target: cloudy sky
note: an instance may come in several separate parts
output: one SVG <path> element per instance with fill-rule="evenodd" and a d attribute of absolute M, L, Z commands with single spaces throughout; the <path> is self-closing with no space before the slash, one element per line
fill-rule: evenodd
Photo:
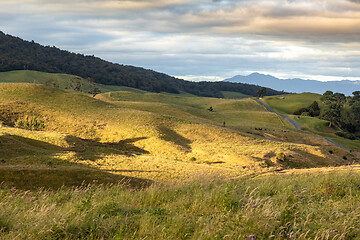
<path fill-rule="evenodd" d="M 187 79 L 198 80 L 219 80 L 239 74 L 243 75 L 255 72 L 270 74 L 281 78 L 298 77 L 322 80 L 349 79 L 360 79 L 360 0 L 0 0 L 0 31 L 46 45 L 53 45 L 70 51 L 97 56 L 113 62 L 144 67 Z"/>

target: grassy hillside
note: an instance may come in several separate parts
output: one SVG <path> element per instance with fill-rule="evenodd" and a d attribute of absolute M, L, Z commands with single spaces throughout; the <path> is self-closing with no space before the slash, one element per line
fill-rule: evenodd
<path fill-rule="evenodd" d="M 33 84 L 23 84 L 1 83 L 0 88 L 0 120 L 10 127 L 19 119 L 36 117 L 45 121 L 45 131 L 38 132 L 7 127 L 0 128 L 0 134 L 6 139 L 3 157 L 5 163 L 0 166 L 6 168 L 21 168 L 31 163 L 45 168 L 71 165 L 84 166 L 104 172 L 143 179 L 167 181 L 187 178 L 193 175 L 221 175 L 229 177 L 238 176 L 250 171 L 270 171 L 275 169 L 326 166 L 334 166 L 352 162 L 356 157 L 328 143 L 323 139 L 310 133 L 293 130 L 282 119 L 267 111 L 251 99 L 237 100 L 191 97 L 181 97 L 177 95 L 120 91 L 101 94 L 96 99 L 82 93 L 61 90 Z M 24 153 L 11 146 L 19 141 L 24 143 Z M 207 110 L 210 106 L 214 109 L 213 113 Z M 40 144 L 40 148 L 33 148 L 34 144 Z M 278 159 L 282 153 L 287 157 Z M 39 153 L 33 153 L 34 149 L 38 149 Z"/>
<path fill-rule="evenodd" d="M 321 95 L 310 93 L 303 93 L 301 94 L 292 94 L 281 96 L 275 96 L 265 97 L 263 100 L 265 104 L 266 104 L 276 111 L 280 113 L 288 115 L 297 122 L 301 125 L 302 129 L 308 131 L 325 136 L 330 138 L 334 141 L 350 149 L 360 151 L 360 140 L 351 140 L 339 137 L 334 133 L 340 130 L 332 128 L 328 128 L 329 122 L 318 118 L 306 116 L 296 116 L 292 114 L 296 111 L 301 108 L 307 107 L 316 100 L 321 108 L 324 108 L 323 104 L 320 99 Z"/>
<path fill-rule="evenodd" d="M 244 94 L 238 92 L 224 91 L 222 91 L 222 93 L 224 97 L 224 98 L 237 99 L 248 98 L 252 96 Z"/>
<path fill-rule="evenodd" d="M 281 96 L 276 96 L 266 97 L 263 99 L 264 103 L 265 103 L 276 111 L 282 114 L 292 114 L 297 110 L 301 108 L 307 107 L 316 100 L 319 104 L 321 108 L 321 103 L 320 99 L 321 95 L 312 93 L 302 93 L 300 94 L 289 94 Z"/>
<path fill-rule="evenodd" d="M 358 152 L 349 153 L 331 144 L 313 133 L 295 130 L 280 118 L 251 99 L 238 100 L 194 97 L 187 95 L 152 93 L 130 89 L 100 94 L 93 98 L 88 94 L 48 87 L 39 84 L 19 83 L 0 83 L 0 239 L 67 239 L 255 239 L 355 239 L 360 237 L 359 226 L 360 166 L 353 164 L 359 161 Z M 14 127 L 18 119 L 25 121 L 26 116 L 30 119 L 44 120 L 45 128 L 40 131 Z"/>

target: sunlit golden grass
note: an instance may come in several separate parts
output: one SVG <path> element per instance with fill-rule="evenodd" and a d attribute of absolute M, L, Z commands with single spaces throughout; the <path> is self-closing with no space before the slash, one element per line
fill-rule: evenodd
<path fill-rule="evenodd" d="M 18 84 L 0 83 L 1 120 L 10 126 L 18 117 L 36 116 L 45 120 L 46 130 L 38 132 L 7 127 L 0 128 L 0 144 L 5 147 L 0 150 L 8 168 L 11 164 L 19 166 L 31 165 L 51 167 L 56 166 L 79 166 L 102 171 L 107 173 L 161 181 L 184 180 L 193 175 L 215 175 L 231 177 L 240 176 L 248 172 L 263 172 L 289 168 L 304 168 L 322 166 L 334 166 L 352 163 L 358 157 L 331 145 L 322 138 L 312 134 L 292 129 L 289 125 L 276 115 L 267 111 L 252 99 L 236 100 L 192 97 L 184 97 L 175 95 L 138 92 L 114 92 L 101 94 L 96 98 L 77 92 L 60 90 L 32 84 Z M 277 154 L 285 154 L 285 159 L 279 160 Z M 209 106 L 213 106 L 214 112 L 208 111 Z"/>
<path fill-rule="evenodd" d="M 360 159 L 357 152 L 347 152 L 331 144 L 318 135 L 294 129 L 276 115 L 267 111 L 252 99 L 236 100 L 193 97 L 132 91 L 105 93 L 93 98 L 87 94 L 48 88 L 41 85 L 0 83 L 0 121 L 4 122 L 0 128 L 0 239 L 250 239 L 255 237 L 259 239 L 356 239 L 360 237 L 359 229 L 360 167 L 354 164 Z M 45 130 L 37 131 L 14 128 L 13 123 L 18 119 L 27 116 L 45 120 Z M 215 111 L 207 111 L 211 105 Z"/>

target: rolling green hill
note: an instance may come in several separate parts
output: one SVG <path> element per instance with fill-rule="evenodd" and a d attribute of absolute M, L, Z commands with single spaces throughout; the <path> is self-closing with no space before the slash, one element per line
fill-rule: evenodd
<path fill-rule="evenodd" d="M 272 108 L 277 112 L 281 113 L 282 114 L 292 114 L 297 110 L 301 108 L 307 107 L 316 100 L 320 105 L 320 108 L 322 105 L 320 104 L 322 104 L 320 100 L 321 95 L 312 93 L 302 93 L 300 94 L 287 94 L 283 96 L 276 96 L 266 97 L 263 99 L 264 103 L 271 107 Z"/>
<path fill-rule="evenodd" d="M 181 97 L 177 95 L 124 91 L 103 93 L 94 98 L 86 94 L 68 90 L 57 89 L 41 85 L 21 83 L 0 83 L 0 118 L 8 127 L 1 128 L 0 132 L 5 142 L 11 141 L 3 150 L 4 168 L 14 167 L 21 168 L 31 163 L 47 168 L 50 164 L 56 166 L 84 166 L 114 174 L 150 180 L 165 181 L 187 178 L 194 173 L 209 175 L 217 174 L 232 177 L 251 171 L 268 171 L 272 169 L 297 168 L 340 165 L 353 161 L 355 156 L 335 147 L 316 135 L 295 130 L 275 114 L 268 112 L 252 99 L 236 100 L 194 97 Z M 14 127 L 18 119 L 25 121 L 26 116 L 30 119 L 34 118 L 45 121 L 45 131 L 20 130 Z M 24 143 L 24 153 L 11 145 L 19 141 Z M 285 159 L 279 160 L 279 154 L 285 155 Z M 211 106 L 215 110 L 211 112 L 207 109 Z M 330 149 L 336 154 L 329 154 Z M 345 161 L 342 156 L 347 156 Z"/>
<path fill-rule="evenodd" d="M 270 238 L 327 239 L 355 239 L 360 237 L 358 212 L 359 206 L 359 154 L 346 152 L 313 133 L 295 130 L 275 114 L 270 112 L 250 98 L 240 100 L 196 97 L 185 94 L 154 93 L 124 88 L 119 91 L 109 91 L 93 97 L 85 93 L 28 83 L 0 83 L 0 239 L 63 239 L 232 239 Z M 44 121 L 45 128 L 31 129 L 35 121 Z M 58 81 L 66 80 L 68 76 L 58 75 Z"/>

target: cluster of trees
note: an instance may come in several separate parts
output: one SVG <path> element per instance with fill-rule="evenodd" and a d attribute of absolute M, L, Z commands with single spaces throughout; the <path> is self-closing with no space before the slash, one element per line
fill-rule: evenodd
<path fill-rule="evenodd" d="M 324 103 L 325 107 L 321 115 L 321 118 L 329 121 L 329 126 L 330 128 L 333 124 L 349 134 L 340 133 L 340 135 L 354 139 L 360 138 L 360 91 L 353 92 L 353 96 L 348 96 L 347 98 L 344 94 L 338 93 L 334 93 L 331 91 L 326 91 L 323 95 L 321 99 Z"/>
<path fill-rule="evenodd" d="M 257 92 L 257 98 L 261 99 L 262 98 L 267 94 L 267 89 L 265 87 L 261 87 Z"/>
<path fill-rule="evenodd" d="M 192 82 L 179 79 L 160 73 L 142 68 L 111 63 L 96 57 L 73 53 L 61 50 L 53 46 L 42 46 L 34 42 L 29 42 L 0 32 L 0 71 L 23 70 L 33 70 L 54 73 L 65 73 L 79 76 L 83 78 L 91 77 L 97 83 L 112 85 L 127 86 L 153 92 L 160 92 L 179 93 L 182 91 L 200 96 L 213 97 L 223 97 L 222 91 L 227 91 L 240 92 L 247 95 L 256 96 L 260 88 L 259 86 L 239 83 L 219 82 Z M 285 93 L 266 88 L 267 95 L 278 95 Z"/>
<path fill-rule="evenodd" d="M 294 112 L 295 115 L 305 115 L 314 117 L 318 117 L 325 120 L 329 121 L 329 127 L 337 127 L 343 131 L 336 133 L 340 136 L 345 137 L 351 139 L 360 139 L 360 91 L 353 92 L 353 96 L 346 96 L 340 93 L 334 93 L 331 91 L 327 91 L 322 95 L 321 100 L 325 106 L 321 109 L 316 101 L 306 108 L 302 108 Z"/>

